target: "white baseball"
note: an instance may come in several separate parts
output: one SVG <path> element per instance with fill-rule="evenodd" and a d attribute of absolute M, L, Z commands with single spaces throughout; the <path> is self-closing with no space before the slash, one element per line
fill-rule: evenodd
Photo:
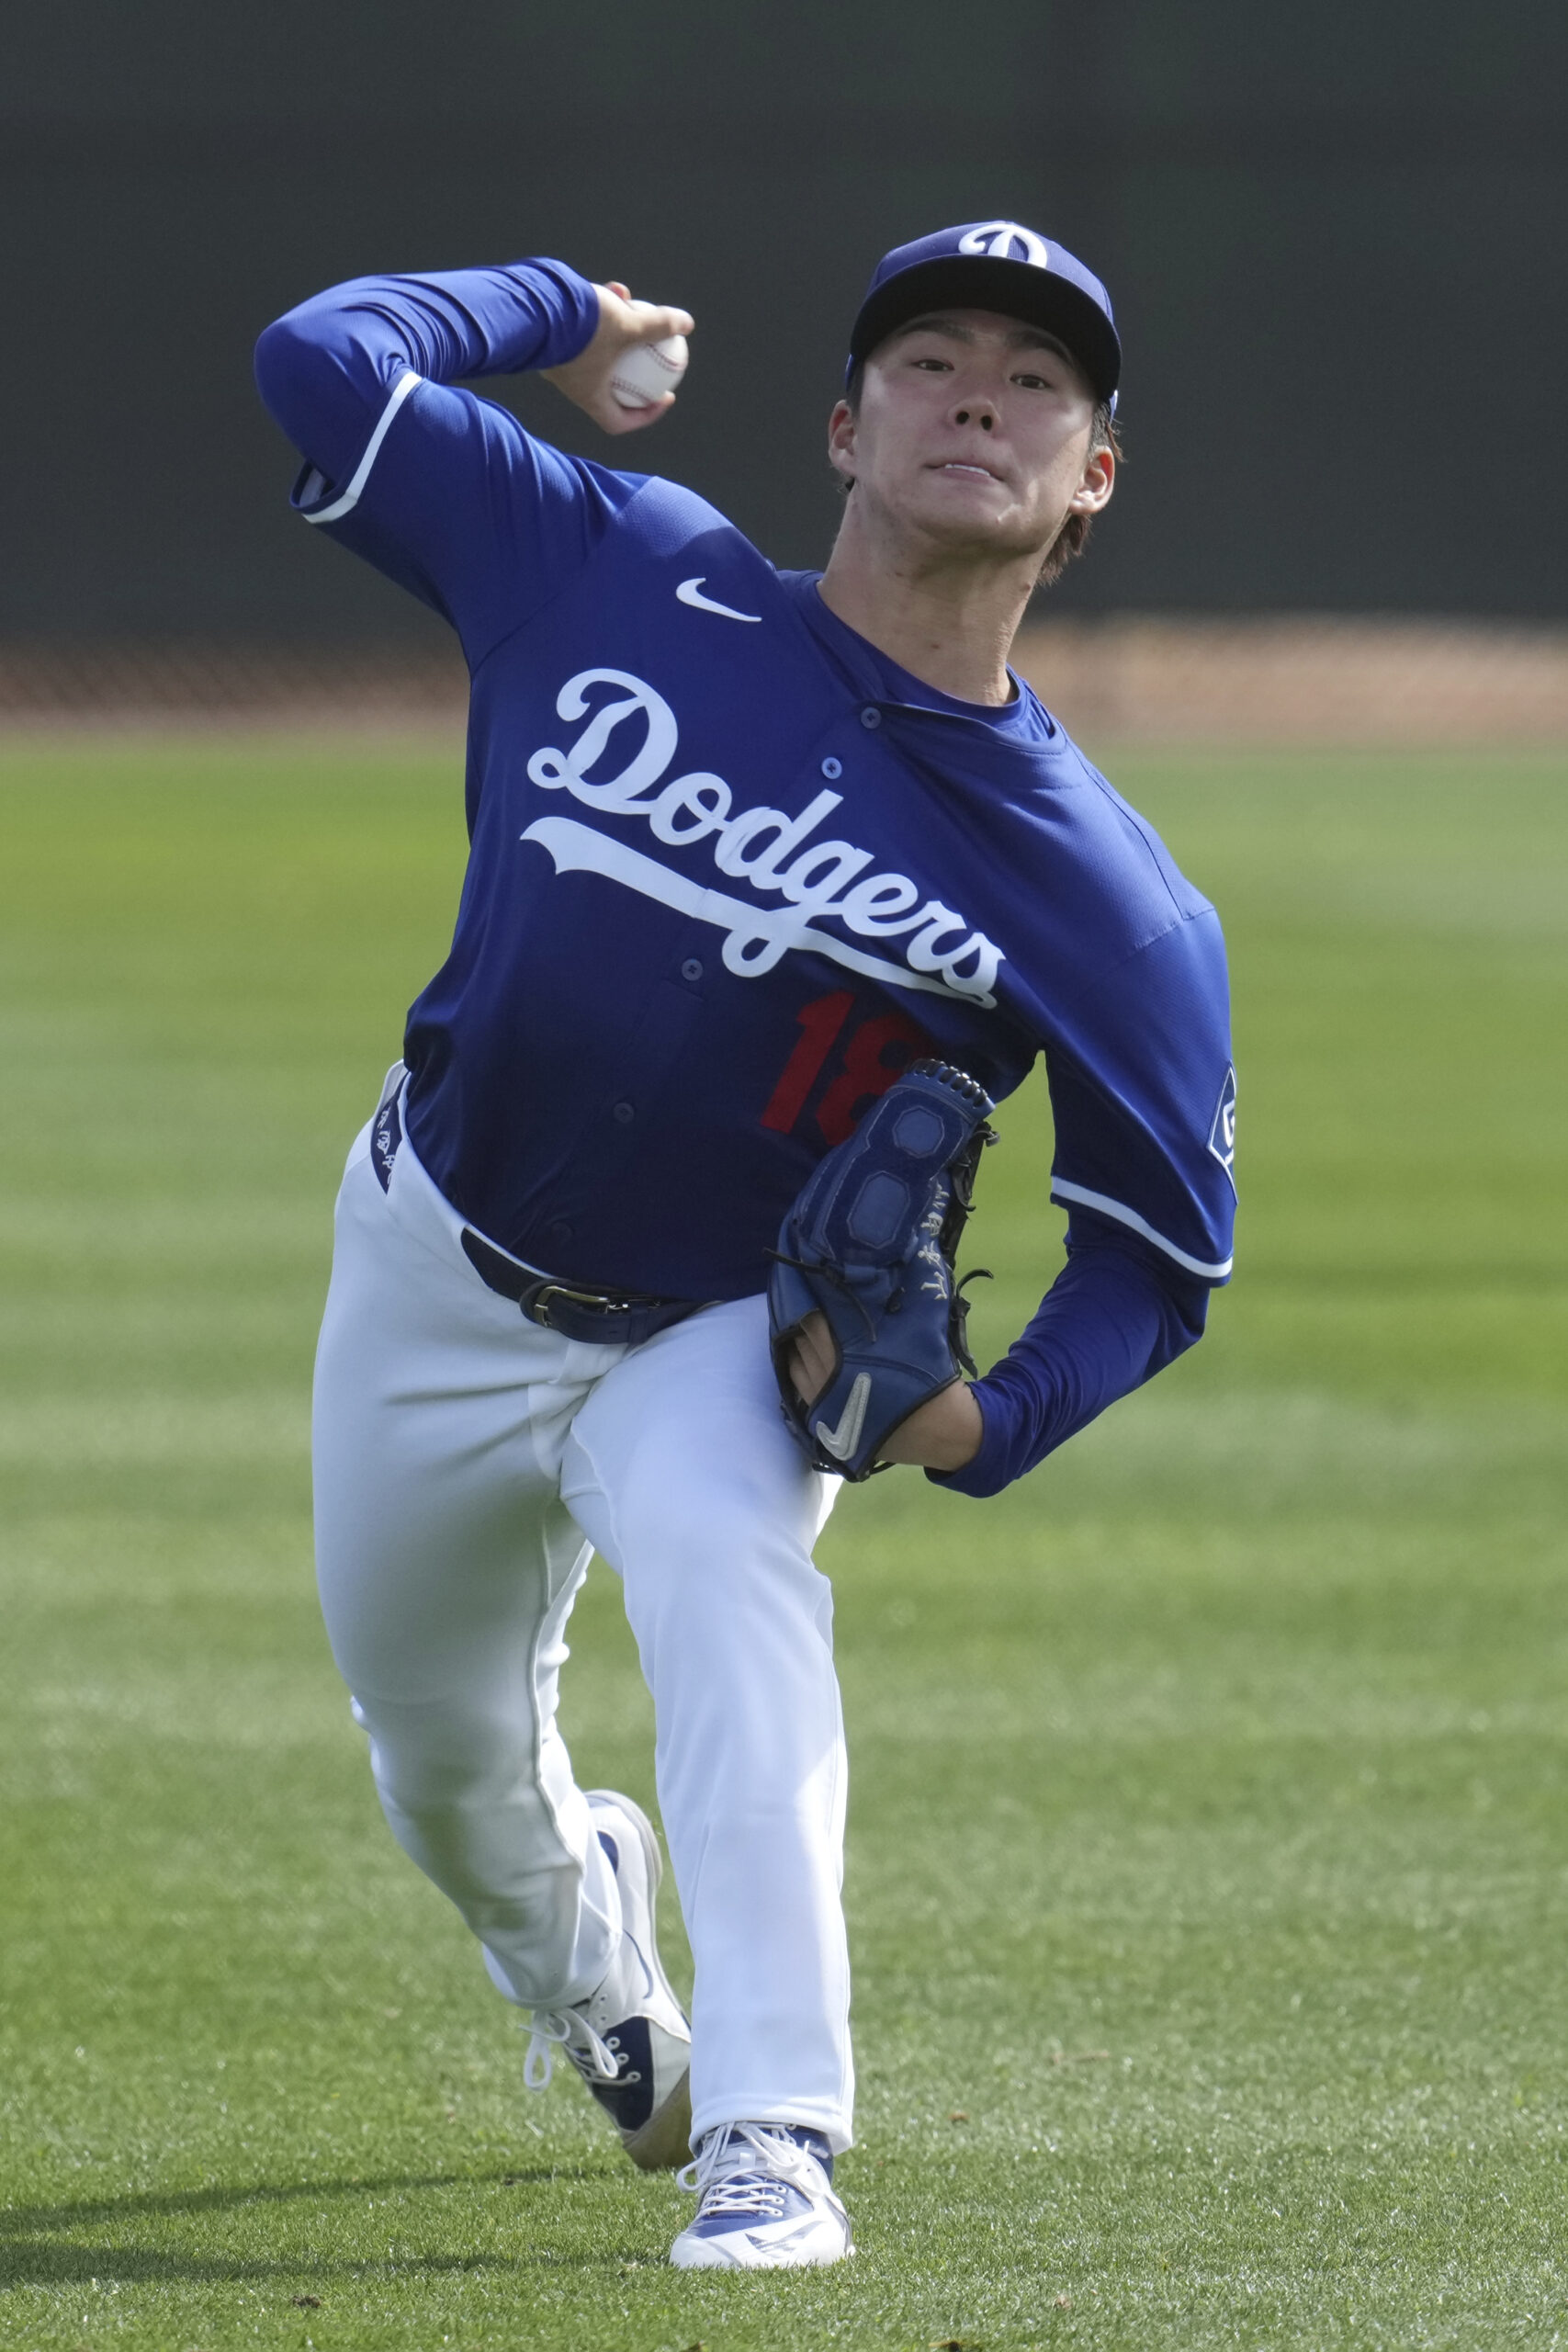
<path fill-rule="evenodd" d="M 684 335 L 679 334 L 634 345 L 622 353 L 615 363 L 609 388 L 616 403 L 626 408 L 642 408 L 678 390 L 689 363 L 689 346 Z"/>

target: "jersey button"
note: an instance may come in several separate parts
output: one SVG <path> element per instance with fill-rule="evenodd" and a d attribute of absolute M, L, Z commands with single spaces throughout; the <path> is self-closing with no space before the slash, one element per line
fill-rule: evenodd
<path fill-rule="evenodd" d="M 836 781 L 842 775 L 842 763 L 837 757 L 829 756 L 822 760 L 820 772 L 826 778 Z"/>
<path fill-rule="evenodd" d="M 564 1250 L 571 1242 L 574 1231 L 569 1223 L 558 1219 L 549 1227 L 549 1238 L 553 1247 Z"/>
<path fill-rule="evenodd" d="M 624 1125 L 631 1122 L 635 1115 L 633 1105 L 629 1102 L 622 1101 L 614 1106 L 613 1115 L 616 1122 Z"/>
<path fill-rule="evenodd" d="M 882 724 L 882 714 L 875 707 L 868 706 L 862 709 L 860 715 L 862 726 L 869 729 L 874 729 Z"/>
<path fill-rule="evenodd" d="M 700 981 L 704 974 L 704 966 L 699 959 L 693 957 L 685 960 L 681 967 L 681 977 L 689 983 Z"/>

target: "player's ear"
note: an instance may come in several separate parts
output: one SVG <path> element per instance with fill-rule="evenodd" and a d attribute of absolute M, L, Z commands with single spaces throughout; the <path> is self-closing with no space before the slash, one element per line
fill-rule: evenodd
<path fill-rule="evenodd" d="M 857 419 L 848 401 L 841 399 L 836 402 L 829 417 L 828 440 L 829 462 L 847 484 L 852 484 L 854 479 L 856 426 Z"/>
<path fill-rule="evenodd" d="M 1089 515 L 1099 514 L 1109 502 L 1113 491 L 1116 469 L 1115 450 L 1107 445 L 1092 450 L 1087 459 L 1079 487 L 1069 503 L 1069 513 Z"/>

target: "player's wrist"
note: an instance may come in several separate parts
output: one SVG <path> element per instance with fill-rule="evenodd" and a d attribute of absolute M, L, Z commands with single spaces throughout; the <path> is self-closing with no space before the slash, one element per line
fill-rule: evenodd
<path fill-rule="evenodd" d="M 961 1380 L 930 1399 L 893 1431 L 881 1449 L 882 1458 L 902 1466 L 915 1466 L 942 1474 L 962 1470 L 976 1457 L 984 1442 L 985 1427 L 981 1407 L 972 1389 Z"/>

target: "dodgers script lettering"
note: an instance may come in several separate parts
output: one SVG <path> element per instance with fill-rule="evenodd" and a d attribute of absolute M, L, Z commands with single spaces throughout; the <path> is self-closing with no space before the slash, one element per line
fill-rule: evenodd
<path fill-rule="evenodd" d="M 541 789 L 564 791 L 600 818 L 639 818 L 656 841 L 676 848 L 708 840 L 718 873 L 783 904 L 770 908 L 693 879 L 615 835 L 568 817 L 540 817 L 520 837 L 547 850 L 558 871 L 594 872 L 724 932 L 723 962 L 732 973 L 750 978 L 770 971 L 790 949 L 813 951 L 849 969 L 900 988 L 955 994 L 990 1008 L 1002 953 L 940 899 L 925 899 L 910 877 L 896 872 L 867 873 L 874 854 L 838 838 L 811 840 L 843 797 L 825 790 L 795 818 L 764 806 L 736 809 L 731 785 L 716 774 L 696 771 L 664 780 L 675 760 L 679 731 L 672 709 L 655 690 L 631 673 L 605 668 L 580 672 L 561 687 L 555 708 L 563 721 L 587 721 L 570 750 L 541 746 L 529 758 L 526 774 Z M 629 753 L 618 775 L 588 782 L 624 727 Z M 855 946 L 853 939 L 902 940 L 902 962 Z M 615 690 L 606 701 L 590 698 L 602 688 Z"/>

